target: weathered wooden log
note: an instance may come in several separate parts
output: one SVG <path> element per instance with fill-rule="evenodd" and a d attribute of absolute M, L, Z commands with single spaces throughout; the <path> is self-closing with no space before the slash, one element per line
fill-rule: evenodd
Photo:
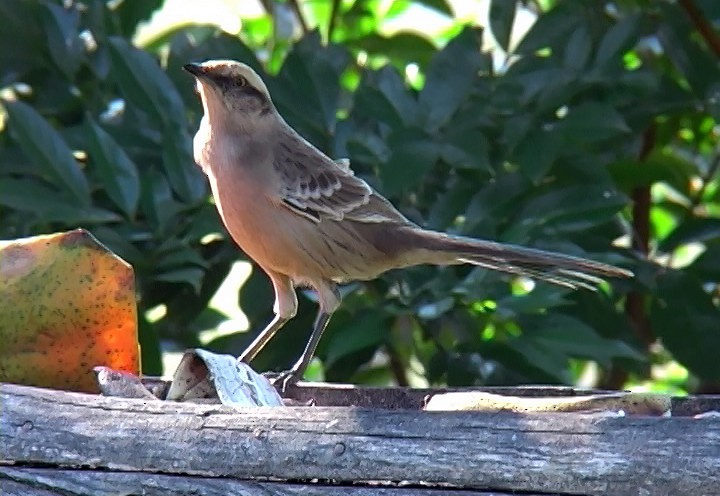
<path fill-rule="evenodd" d="M 17 463 L 62 469 L 79 468 L 224 478 L 240 481 L 331 481 L 334 485 L 381 482 L 465 488 L 479 491 L 609 495 L 720 495 L 720 418 L 605 417 L 562 413 L 535 414 L 459 412 L 430 412 L 339 407 L 296 407 L 231 409 L 221 406 L 111 398 L 2 384 L 0 388 L 0 464 Z"/>
<path fill-rule="evenodd" d="M 21 468 L 0 466 L 0 486 L 3 496 L 48 496 L 52 495 L 103 496 L 131 495 L 140 494 L 148 496 L 154 495 L 253 496 L 425 496 L 506 496 L 510 493 L 479 491 L 451 488 L 433 488 L 414 485 L 400 485 L 378 484 L 367 486 L 339 485 L 318 482 L 306 483 L 266 481 L 248 481 L 198 476 L 169 475 L 141 472 L 113 472 L 78 469 Z M 524 496 L 556 496 L 551 494 L 524 493 Z"/>

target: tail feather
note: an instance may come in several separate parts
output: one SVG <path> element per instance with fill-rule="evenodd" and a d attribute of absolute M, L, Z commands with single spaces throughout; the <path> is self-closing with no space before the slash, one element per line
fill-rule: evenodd
<path fill-rule="evenodd" d="M 597 285 L 609 277 L 622 278 L 633 277 L 633 272 L 606 264 L 582 258 L 513 245 L 461 237 L 425 231 L 423 236 L 428 242 L 426 248 L 436 253 L 434 262 L 438 263 L 438 253 L 444 254 L 444 263 L 466 263 L 511 274 L 525 276 L 573 289 L 582 288 L 595 290 Z"/>

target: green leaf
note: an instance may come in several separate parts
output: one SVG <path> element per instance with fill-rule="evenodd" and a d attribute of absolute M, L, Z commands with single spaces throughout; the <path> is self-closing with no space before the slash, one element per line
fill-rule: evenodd
<path fill-rule="evenodd" d="M 720 361 L 717 354 L 720 349 L 720 333 L 717 326 L 720 321 L 720 312 L 713 302 L 712 297 L 703 290 L 700 281 L 683 272 L 670 270 L 659 277 L 656 298 L 653 298 L 649 313 L 652 328 L 664 345 L 678 361 L 701 379 L 711 381 L 720 380 Z"/>
<path fill-rule="evenodd" d="M 46 10 L 44 25 L 46 35 L 48 39 L 47 47 L 55 64 L 69 80 L 73 78 L 84 59 L 84 45 L 79 35 L 80 27 L 80 13 L 77 7 L 71 4 L 66 8 L 53 4 L 48 3 L 43 5 Z"/>
<path fill-rule="evenodd" d="M 33 68 L 47 63 L 47 57 L 46 34 L 41 21 L 44 14 L 44 5 L 39 2 L 29 2 L 25 0 L 2 0 L 0 4 L 0 19 L 2 19 L 2 29 L 0 29 L 0 44 L 3 48 L 0 52 L 0 64 L 3 74 L 24 74 Z"/>
<path fill-rule="evenodd" d="M 184 126 L 179 128 L 167 128 L 164 133 L 162 153 L 162 164 L 172 189 L 186 202 L 193 203 L 200 201 L 206 194 L 206 181 L 202 174 L 193 157 L 191 139 Z"/>
<path fill-rule="evenodd" d="M 696 37 L 687 35 L 695 30 L 686 13 L 676 4 L 659 3 L 658 7 L 662 13 L 665 22 L 659 24 L 658 37 L 664 52 L 687 81 L 692 89 L 694 95 L 701 99 L 705 98 L 711 86 L 717 83 L 720 73 L 716 58 L 700 46 Z"/>
<path fill-rule="evenodd" d="M 124 150 L 113 138 L 92 120 L 88 116 L 85 127 L 86 144 L 91 162 L 95 167 L 108 195 L 123 212 L 130 218 L 134 218 L 140 195 L 140 187 L 137 167 Z"/>
<path fill-rule="evenodd" d="M 621 57 L 627 50 L 631 49 L 636 40 L 637 32 L 640 26 L 640 18 L 636 15 L 631 15 L 622 19 L 612 26 L 604 35 L 597 49 L 593 65 L 600 68 L 612 62 L 620 64 L 622 60 Z"/>
<path fill-rule="evenodd" d="M 509 52 L 509 44 L 516 12 L 517 4 L 516 0 L 492 0 L 489 11 L 489 22 L 492 33 L 499 45 L 507 52 Z"/>
<path fill-rule="evenodd" d="M 152 324 L 149 323 L 143 314 L 138 315 L 139 339 L 139 344 L 141 355 L 142 372 L 146 375 L 155 376 L 160 376 L 164 374 L 170 374 L 175 371 L 163 370 L 162 351 L 159 334 Z"/>
<path fill-rule="evenodd" d="M 510 295 L 497 300 L 497 313 L 504 316 L 510 316 L 515 317 L 519 315 L 545 312 L 550 309 L 569 305 L 571 303 L 567 297 L 569 292 L 567 288 L 545 284 L 524 295 Z"/>
<path fill-rule="evenodd" d="M 512 156 L 512 160 L 518 164 L 521 173 L 534 182 L 536 182 L 543 178 L 550 170 L 563 151 L 564 145 L 561 134 L 553 130 L 548 129 L 543 126 L 536 126 L 531 129 L 526 137 L 515 149 Z"/>
<path fill-rule="evenodd" d="M 490 146 L 484 135 L 478 130 L 468 130 L 460 129 L 452 131 L 444 136 L 445 138 L 441 144 L 441 155 L 442 159 L 455 168 L 478 169 L 487 172 L 491 175 L 495 174 L 490 162 Z"/>
<path fill-rule="evenodd" d="M 175 227 L 175 217 L 180 210 L 180 206 L 173 198 L 172 192 L 165 176 L 155 170 L 150 170 L 142 175 L 141 201 L 142 209 L 147 217 L 150 224 L 157 233 L 166 233 L 171 229 Z"/>
<path fill-rule="evenodd" d="M 180 268 L 190 266 L 194 266 L 202 268 L 208 268 L 208 264 L 199 252 L 176 239 L 172 238 L 172 243 L 168 246 L 163 246 L 161 250 L 156 254 L 158 258 L 156 267 L 163 270 L 174 268 Z"/>
<path fill-rule="evenodd" d="M 555 47 L 559 45 L 564 45 L 573 30 L 579 23 L 584 22 L 581 18 L 579 13 L 573 9 L 582 7 L 577 5 L 582 2 L 565 2 L 559 4 L 549 12 L 539 16 L 531 28 L 519 44 L 514 53 L 521 55 L 528 55 L 547 47 Z"/>
<path fill-rule="evenodd" d="M 666 237 L 660 241 L 658 249 L 664 252 L 671 252 L 682 245 L 693 242 L 703 242 L 720 239 L 720 219 L 714 218 L 703 218 L 691 217 L 683 222 Z"/>
<path fill-rule="evenodd" d="M 694 274 L 699 280 L 720 282 L 720 244 L 717 243 L 709 245 L 703 253 L 687 268 L 688 272 Z"/>
<path fill-rule="evenodd" d="M 182 283 L 190 285 L 194 290 L 196 294 L 200 292 L 201 285 L 205 270 L 195 267 L 183 267 L 160 272 L 154 278 L 155 280 L 164 282 L 177 283 Z"/>
<path fill-rule="evenodd" d="M 629 198 L 608 187 L 600 185 L 579 185 L 562 188 L 557 187 L 531 199 L 525 203 L 514 224 L 518 228 L 526 229 L 532 224 L 546 228 L 550 227 L 555 231 L 574 231 L 586 229 L 608 220 L 627 204 Z"/>
<path fill-rule="evenodd" d="M 570 357 L 591 359 L 607 367 L 613 359 L 621 358 L 637 360 L 643 360 L 643 355 L 633 349 L 622 341 L 602 338 L 594 329 L 578 319 L 558 313 L 543 315 L 522 316 L 519 320 L 527 338 L 545 348 L 561 352 Z"/>
<path fill-rule="evenodd" d="M 142 263 L 146 258 L 147 254 L 134 245 L 131 239 L 133 234 L 135 234 L 132 230 L 119 228 L 114 226 L 99 226 L 91 229 L 92 234 L 104 245 L 108 247 L 111 251 L 119 256 L 124 260 L 134 266 L 137 271 Z"/>
<path fill-rule="evenodd" d="M 181 128 L 185 126 L 185 108 L 179 95 L 172 82 L 151 55 L 130 45 L 127 40 L 117 37 L 110 37 L 109 42 L 112 64 L 111 76 L 118 84 L 125 98 L 137 108 L 149 114 L 156 122 L 171 128 Z"/>
<path fill-rule="evenodd" d="M 542 343 L 535 342 L 524 335 L 508 340 L 500 345 L 520 355 L 523 359 L 527 361 L 527 365 L 540 371 L 550 377 L 555 381 L 562 383 L 568 383 L 571 379 L 566 369 L 568 361 L 567 355 L 551 347 L 547 347 Z M 502 360 L 510 370 L 518 370 L 517 357 L 509 360 Z"/>
<path fill-rule="evenodd" d="M 370 71 L 366 72 L 355 95 L 354 107 L 353 111 L 355 115 L 365 115 L 370 119 L 385 123 L 394 128 L 403 126 L 416 125 L 418 120 L 418 109 L 417 102 L 411 92 L 395 69 L 389 65 L 376 72 Z"/>
<path fill-rule="evenodd" d="M 386 37 L 376 33 L 371 33 L 359 38 L 348 40 L 343 42 L 349 46 L 355 47 L 366 52 L 370 55 L 386 57 L 393 61 L 406 65 L 413 62 L 418 64 L 422 67 L 426 66 L 435 52 L 435 47 L 432 42 L 425 37 L 413 33 L 399 32 L 391 36 Z"/>
<path fill-rule="evenodd" d="M 113 11 L 124 36 L 131 37 L 135 32 L 138 25 L 141 21 L 149 20 L 153 13 L 157 12 L 163 4 L 164 0 L 143 0 L 141 1 L 126 1 L 120 2 L 113 7 Z"/>
<path fill-rule="evenodd" d="M 60 186 L 66 191 L 82 206 L 90 206 L 90 191 L 85 175 L 74 158 L 72 152 L 60 135 L 47 121 L 30 106 L 20 101 L 7 101 L 5 107 L 9 116 L 9 126 L 10 132 L 31 161 L 33 161 L 52 182 Z"/>
<path fill-rule="evenodd" d="M 611 138 L 621 134 L 629 133 L 630 129 L 621 114 L 610 105 L 601 103 L 590 102 L 580 104 L 575 107 L 570 108 L 566 116 L 557 122 L 555 126 L 556 131 L 561 133 L 569 143 L 590 143 Z"/>
<path fill-rule="evenodd" d="M 466 100 L 473 86 L 478 80 L 479 71 L 488 66 L 488 62 L 480 50 L 482 30 L 478 28 L 466 28 L 443 49 L 433 57 L 427 72 L 425 84 L 419 95 L 419 104 L 427 111 L 427 123 L 426 128 L 432 130 L 446 124 L 461 104 Z"/>
<path fill-rule="evenodd" d="M 656 149 L 642 162 L 624 159 L 610 164 L 609 170 L 616 184 L 624 190 L 628 192 L 634 188 L 649 186 L 658 182 L 665 182 L 672 186 L 679 191 L 685 190 L 693 176 L 698 174 L 697 164 L 691 160 L 677 153 L 668 147 Z"/>
<path fill-rule="evenodd" d="M 337 111 L 341 88 L 339 77 L 349 62 L 349 53 L 337 46 L 321 47 L 318 33 L 311 33 L 301 40 L 287 57 L 276 80 L 268 82 L 272 95 L 285 110 L 293 113 L 293 117 L 308 126 L 314 127 L 323 133 L 333 129 L 337 120 Z M 292 120 L 289 114 L 287 120 Z"/>
<path fill-rule="evenodd" d="M 392 196 L 412 189 L 423 180 L 423 176 L 435 165 L 440 153 L 440 146 L 425 132 L 416 128 L 404 128 L 390 135 L 389 140 L 389 146 L 392 151 L 389 161 L 381 165 L 380 172 L 380 177 L 383 187 L 383 192 L 387 195 Z"/>
<path fill-rule="evenodd" d="M 564 53 L 564 66 L 571 69 L 578 71 L 582 70 L 586 65 L 589 59 L 592 49 L 592 41 L 587 27 L 583 25 L 577 27 L 568 40 Z"/>
<path fill-rule="evenodd" d="M 116 214 L 104 209 L 80 205 L 49 187 L 28 177 L 18 179 L 4 178 L 0 181 L 0 204 L 15 209 L 34 213 L 42 222 L 61 222 L 65 225 L 74 225 L 88 223 L 98 223 L 115 222 L 122 219 Z"/>
<path fill-rule="evenodd" d="M 389 315 L 382 309 L 368 309 L 362 313 L 362 318 L 356 318 L 347 326 L 343 328 L 342 333 L 339 339 L 334 339 L 329 343 L 325 365 L 327 369 L 334 363 L 346 356 L 361 350 L 375 346 L 383 342 L 387 334 Z"/>
<path fill-rule="evenodd" d="M 446 230 L 448 226 L 453 224 L 459 216 L 463 214 L 470 199 L 476 191 L 475 185 L 456 176 L 451 182 L 446 191 L 439 195 L 436 201 L 432 204 L 427 222 L 427 227 L 431 229 L 442 230 Z"/>

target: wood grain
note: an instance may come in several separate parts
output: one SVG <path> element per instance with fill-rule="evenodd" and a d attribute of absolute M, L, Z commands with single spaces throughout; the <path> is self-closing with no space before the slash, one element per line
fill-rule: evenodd
<path fill-rule="evenodd" d="M 448 485 L 485 491 L 606 495 L 720 495 L 720 420 L 714 418 L 601 417 L 562 413 L 533 414 L 458 412 L 428 412 L 335 407 L 252 408 L 233 410 L 220 406 L 110 398 L 2 384 L 0 388 L 0 461 L 26 464 L 47 464 L 60 468 L 77 467 L 256 480 L 307 481 L 317 479 L 346 484 L 379 481 Z"/>
<path fill-rule="evenodd" d="M 49 496 L 54 495 L 71 496 L 109 496 L 142 494 L 146 496 L 157 495 L 177 496 L 187 494 L 209 496 L 330 496 L 334 495 L 347 496 L 507 496 L 508 493 L 479 491 L 450 488 L 435 488 L 404 485 L 387 486 L 377 484 L 370 486 L 336 485 L 325 483 L 297 483 L 262 481 L 246 481 L 223 478 L 213 478 L 198 476 L 171 475 L 135 472 L 102 472 L 90 470 L 65 470 L 4 467 L 0 466 L 0 484 L 3 496 Z M 528 493 L 523 496 L 555 496 Z"/>

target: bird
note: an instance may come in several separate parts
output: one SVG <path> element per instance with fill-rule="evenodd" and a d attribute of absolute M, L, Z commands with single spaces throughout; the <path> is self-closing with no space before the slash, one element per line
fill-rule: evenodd
<path fill-rule="evenodd" d="M 252 68 L 241 62 L 230 60 L 209 60 L 183 65 L 194 78 L 204 113 L 193 141 L 194 160 L 207 176 L 219 215 L 233 240 L 268 276 L 275 291 L 274 317 L 237 359 L 248 364 L 297 312 L 296 287 L 310 287 L 318 294 L 318 310 L 309 339 L 297 362 L 279 377 L 283 390 L 303 376 L 330 319 L 341 303 L 339 284 L 374 279 L 388 270 L 426 264 L 439 265 L 466 264 L 532 278 L 567 287 L 593 289 L 607 277 L 626 278 L 634 276 L 630 271 L 595 261 L 536 249 L 455 235 L 425 229 L 411 221 L 365 181 L 354 174 L 348 160 L 333 160 L 301 136 L 280 115 L 263 80 Z"/>

